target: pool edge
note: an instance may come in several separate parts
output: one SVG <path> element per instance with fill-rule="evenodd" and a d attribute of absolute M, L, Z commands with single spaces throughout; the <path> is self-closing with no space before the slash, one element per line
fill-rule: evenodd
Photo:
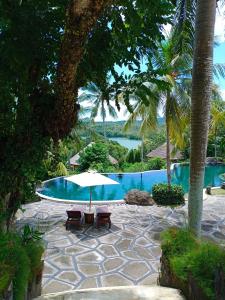
<path fill-rule="evenodd" d="M 36 195 L 40 197 L 42 199 L 54 202 L 68 203 L 71 204 L 84 204 L 89 205 L 89 201 L 85 200 L 79 200 L 63 199 L 46 196 L 36 191 Z M 92 204 L 94 205 L 98 205 L 100 204 L 104 205 L 115 204 L 125 204 L 125 200 L 123 199 L 119 200 L 101 200 L 103 201 L 96 200 L 92 200 Z"/>

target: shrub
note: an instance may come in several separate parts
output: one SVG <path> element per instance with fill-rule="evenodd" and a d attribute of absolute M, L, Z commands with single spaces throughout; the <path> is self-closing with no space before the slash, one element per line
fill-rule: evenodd
<path fill-rule="evenodd" d="M 123 164 L 122 168 L 123 170 L 123 172 L 129 172 L 127 173 L 136 172 L 140 172 L 147 171 L 148 169 L 147 164 L 139 162 L 140 163 L 127 163 Z"/>
<path fill-rule="evenodd" d="M 54 177 L 64 176 L 68 176 L 68 172 L 66 166 L 61 162 L 59 162 L 56 166 L 55 171 L 53 172 L 49 171 L 48 174 L 49 176 Z"/>
<path fill-rule="evenodd" d="M 20 237 L 15 234 L 9 233 L 10 234 L 1 235 L 0 240 L 0 261 L 14 268 L 13 287 L 14 291 L 13 292 L 15 299 L 22 300 L 25 294 L 26 288 L 27 287 L 30 270 L 29 259 L 24 248 L 22 246 Z"/>
<path fill-rule="evenodd" d="M 40 270 L 41 262 L 41 257 L 44 250 L 42 244 L 37 240 L 32 239 L 24 241 L 24 237 L 15 233 L 9 233 L 5 234 L 1 233 L 0 236 L 0 267 L 3 266 L 3 273 L 1 268 L 0 277 L 0 299 L 1 295 L 7 287 L 7 283 L 13 280 L 13 295 L 15 299 L 19 300 L 23 300 L 25 295 L 27 286 L 29 282 L 33 277 Z"/>
<path fill-rule="evenodd" d="M 155 157 L 157 158 L 153 158 L 149 160 L 147 164 L 148 164 L 148 169 L 151 170 L 158 170 L 166 168 L 166 164 L 165 160 L 164 160 L 159 157 Z"/>
<path fill-rule="evenodd" d="M 171 185 L 170 187 L 166 184 L 157 184 L 153 186 L 152 190 L 152 194 L 153 198 L 156 203 L 156 204 L 165 206 L 170 205 L 180 205 L 184 204 L 184 192 L 181 186 L 177 185 Z"/>
<path fill-rule="evenodd" d="M 188 230 L 184 229 L 170 228 L 169 230 L 162 232 L 161 236 L 162 240 L 162 244 L 161 245 L 163 252 L 166 257 L 174 256 L 178 256 L 182 255 L 187 252 L 191 251 L 196 248 L 198 244 L 196 240 L 192 234 Z"/>
<path fill-rule="evenodd" d="M 216 270 L 221 267 L 225 273 L 225 254 L 224 250 L 217 245 L 207 242 L 200 242 L 187 230 L 172 228 L 162 234 L 162 247 L 163 255 L 165 255 L 169 261 L 172 272 L 180 279 L 185 282 L 188 282 L 189 274 L 195 279 L 197 283 L 202 289 L 207 297 L 211 300 L 215 299 L 215 282 Z"/>
<path fill-rule="evenodd" d="M 130 149 L 132 150 L 129 150 L 128 154 L 127 152 L 126 161 L 128 163 L 134 163 L 135 161 L 135 153 L 134 149 Z"/>
<path fill-rule="evenodd" d="M 4 264 L 6 263 L 0 263 L 0 300 L 3 293 L 8 287 L 14 275 L 14 268 L 10 267 L 11 266 Z"/>
<path fill-rule="evenodd" d="M 107 166 L 103 163 L 94 163 L 89 166 L 89 170 L 97 171 L 98 172 L 102 173 L 106 172 L 106 168 Z"/>
<path fill-rule="evenodd" d="M 104 144 L 99 143 L 95 143 L 90 146 L 86 147 L 84 151 L 82 152 L 81 152 L 79 161 L 80 165 L 79 167 L 80 171 L 84 171 L 88 170 L 91 166 L 91 165 L 95 165 L 99 164 L 108 165 L 110 164 L 108 157 L 108 153 L 109 155 L 107 148 Z"/>

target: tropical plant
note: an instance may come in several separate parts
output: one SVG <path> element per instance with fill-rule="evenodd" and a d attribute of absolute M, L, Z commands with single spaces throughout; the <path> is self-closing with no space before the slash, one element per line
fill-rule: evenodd
<path fill-rule="evenodd" d="M 218 135 L 220 127 L 225 127 L 225 102 L 221 99 L 217 99 L 212 102 L 211 112 L 210 125 L 210 133 L 214 138 L 214 155 L 216 159 L 217 157 L 217 151 Z"/>
<path fill-rule="evenodd" d="M 117 117 L 117 113 L 114 107 L 111 102 L 112 102 L 113 93 L 113 89 L 111 84 L 109 82 L 110 78 L 107 78 L 107 80 L 100 83 L 98 87 L 95 83 L 89 83 L 84 89 L 83 87 L 84 92 L 79 96 L 78 101 L 82 103 L 84 101 L 89 101 L 89 102 L 93 108 L 92 107 L 91 114 L 91 120 L 94 121 L 98 114 L 99 112 L 102 119 L 103 125 L 104 138 L 106 138 L 106 126 L 105 121 L 107 112 L 108 110 L 109 115 L 115 118 Z"/>
<path fill-rule="evenodd" d="M 79 161 L 80 165 L 79 167 L 80 171 L 85 171 L 94 166 L 94 165 L 98 165 L 99 169 L 101 168 L 101 172 L 102 170 L 104 165 L 107 166 L 110 164 L 108 156 L 109 156 L 108 150 L 106 146 L 104 144 L 100 143 L 94 143 L 91 145 L 86 147 L 85 150 L 80 153 L 80 157 Z M 100 163 L 101 165 L 101 166 L 99 165 Z"/>
<path fill-rule="evenodd" d="M 164 85 L 156 83 L 145 82 L 137 88 L 131 98 L 137 101 L 134 107 L 133 113 L 130 116 L 125 127 L 125 128 L 129 127 L 131 123 L 138 118 L 142 118 L 143 121 L 140 130 L 142 134 L 151 129 L 156 127 L 157 121 L 157 113 L 160 107 L 163 111 L 166 123 L 167 149 L 167 172 L 168 186 L 171 186 L 171 151 L 170 147 L 171 139 L 176 140 L 178 146 L 184 146 L 183 132 L 189 121 L 190 105 L 190 99 L 189 95 L 191 76 L 191 57 L 188 55 L 174 55 L 172 38 L 168 38 L 167 40 L 158 45 L 159 46 L 157 50 L 151 58 L 149 58 L 150 64 L 154 66 L 156 74 L 163 74 L 157 76 L 157 80 L 165 83 Z M 147 72 L 146 76 L 146 80 L 153 81 L 152 74 Z"/>
<path fill-rule="evenodd" d="M 148 169 L 151 170 L 159 170 L 165 168 L 166 168 L 166 163 L 164 159 L 163 161 L 163 159 L 159 157 L 157 157 L 149 159 L 147 165 L 148 165 Z"/>
<path fill-rule="evenodd" d="M 144 158 L 144 144 L 145 136 L 148 135 L 150 130 L 152 129 L 156 129 L 157 121 L 157 110 L 159 101 L 159 97 L 157 89 L 154 90 L 154 92 L 151 92 L 151 101 L 149 101 L 149 87 L 143 84 L 143 85 L 140 89 L 135 91 L 135 93 L 130 96 L 131 100 L 131 101 L 135 101 L 135 103 L 132 108 L 132 112 L 129 116 L 125 124 L 124 125 L 124 132 L 129 131 L 137 120 L 141 120 L 140 128 L 138 134 L 141 138 L 141 160 L 143 164 Z M 147 106 L 142 102 L 143 98 L 147 98 L 148 102 Z"/>
<path fill-rule="evenodd" d="M 31 198 L 42 167 L 42 162 L 50 145 L 49 140 L 51 136 L 56 141 L 65 137 L 75 125 L 79 108 L 77 104 L 77 90 L 88 82 L 92 82 L 111 71 L 114 77 L 119 81 L 120 73 L 115 70 L 115 64 L 123 65 L 140 69 L 140 59 L 145 55 L 155 46 L 155 42 L 163 38 L 161 30 L 162 25 L 171 21 L 171 15 L 173 8 L 170 0 L 151 1 L 145 0 L 130 1 L 76 0 L 67 1 L 49 0 L 47 6 L 45 1 L 0 1 L 0 50 L 1 54 L 0 63 L 0 132 L 0 182 L 1 216 L 4 216 L 4 222 L 9 226 L 12 216 L 20 205 Z M 2 220 L 1 225 L 5 227 Z"/>
<path fill-rule="evenodd" d="M 217 295 L 221 295 L 223 297 L 220 292 L 222 286 L 214 282 L 221 282 L 217 275 L 220 271 L 222 275 L 225 270 L 225 254 L 223 248 L 213 243 L 203 241 L 199 241 L 193 233 L 186 229 L 170 228 L 170 229 L 162 233 L 162 254 L 167 263 L 167 271 L 162 264 L 161 272 L 163 279 L 168 280 L 167 275 L 172 282 L 176 282 L 176 287 L 181 289 L 187 298 L 191 298 L 198 295 L 201 295 L 200 299 L 207 299 L 212 300 L 216 299 Z M 195 281 L 196 290 L 190 288 Z"/>
<path fill-rule="evenodd" d="M 213 69 L 213 54 L 214 32 L 216 9 L 216 0 L 210 0 L 206 1 L 200 0 L 197 3 L 195 30 L 195 44 L 193 68 L 192 79 L 192 94 L 191 117 L 191 145 L 190 168 L 190 176 L 189 199 L 188 204 L 189 226 L 191 231 L 198 236 L 200 236 L 201 228 L 201 223 L 203 203 L 203 188 L 205 165 L 206 151 L 207 147 L 210 107 L 210 102 L 212 91 Z"/>

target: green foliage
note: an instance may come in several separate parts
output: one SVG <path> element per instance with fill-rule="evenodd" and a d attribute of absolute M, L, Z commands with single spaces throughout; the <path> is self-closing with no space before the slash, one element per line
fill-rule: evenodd
<path fill-rule="evenodd" d="M 29 279 L 32 279 L 33 275 L 38 273 L 39 272 L 42 265 L 40 264 L 43 253 L 43 247 L 41 244 L 34 241 L 29 241 L 24 247 L 29 258 L 30 266 L 30 270 Z"/>
<path fill-rule="evenodd" d="M 125 121 L 106 121 L 106 133 L 107 137 L 125 137 L 131 139 L 140 139 L 139 130 L 141 125 L 141 121 L 137 120 L 136 120 L 129 129 L 130 130 L 124 131 L 124 129 Z M 150 131 L 150 129 L 148 135 L 146 132 L 146 139 L 147 151 L 151 151 L 152 150 L 161 144 L 165 142 L 165 136 L 164 123 L 165 123 L 163 118 L 158 118 L 158 123 L 159 125 L 157 129 L 158 130 Z M 96 123 L 90 125 L 93 130 L 97 133 L 103 136 L 104 134 L 102 123 L 103 122 L 94 122 Z M 84 122 L 88 123 L 89 120 L 85 120 Z"/>
<path fill-rule="evenodd" d="M 157 184 L 153 186 L 152 191 L 152 196 L 156 204 L 165 206 L 170 205 L 168 206 L 180 205 L 184 204 L 184 192 L 182 188 L 182 186 L 176 185 L 171 185 L 171 187 L 170 187 L 166 184 Z"/>
<path fill-rule="evenodd" d="M 11 266 L 14 270 L 13 284 L 14 292 L 15 299 L 22 300 L 24 299 L 24 297 L 29 278 L 30 270 L 29 259 L 19 237 L 14 234 L 8 234 L 6 235 L 1 235 L 0 240 L 0 260 Z"/>
<path fill-rule="evenodd" d="M 79 167 L 80 171 L 84 171 L 90 169 L 91 165 L 92 167 L 97 164 L 102 164 L 102 167 L 105 166 L 109 165 L 108 152 L 107 147 L 103 144 L 99 143 L 95 143 L 90 146 L 86 147 L 86 148 L 80 155 L 80 159 L 79 161 L 80 165 Z"/>
<path fill-rule="evenodd" d="M 184 280 L 188 280 L 188 275 L 190 274 L 197 280 L 199 284 L 205 292 L 209 299 L 215 299 L 214 288 L 215 279 L 215 275 L 216 269 L 222 266 L 225 271 L 225 254 L 223 250 L 216 245 L 209 243 L 202 243 L 198 249 L 194 249 L 190 252 L 188 252 L 181 256 L 171 258 L 171 264 L 174 271 L 178 277 Z"/>
<path fill-rule="evenodd" d="M 4 291 L 6 291 L 13 277 L 14 269 L 8 265 L 7 265 L 4 263 L 0 262 L 0 300 Z"/>
<path fill-rule="evenodd" d="M 106 172 L 106 168 L 107 166 L 103 163 L 93 163 L 90 165 L 89 166 L 87 170 L 89 169 L 92 170 L 102 173 Z M 85 172 L 85 169 L 84 170 Z"/>
<path fill-rule="evenodd" d="M 13 289 L 14 298 L 19 300 L 23 300 L 29 280 L 36 274 L 36 272 L 40 267 L 41 256 L 42 256 L 44 249 L 40 242 L 35 238 L 31 230 L 26 227 L 21 235 L 14 233 L 0 234 L 0 261 L 1 266 L 7 266 L 3 269 L 4 273 L 0 274 L 0 286 L 6 287 L 6 283 L 11 280 L 13 280 Z"/>
<path fill-rule="evenodd" d="M 126 162 L 130 163 L 134 163 L 135 161 L 135 151 L 136 150 L 133 149 L 129 150 L 129 151 L 126 158 Z"/>
<path fill-rule="evenodd" d="M 184 254 L 191 251 L 197 247 L 198 247 L 198 243 L 192 234 L 187 229 L 183 229 L 171 228 L 169 230 L 162 232 L 161 236 L 162 242 L 161 247 L 164 255 L 168 258 L 174 256 L 174 257 L 183 255 Z"/>
<path fill-rule="evenodd" d="M 131 163 L 136 163 L 141 161 L 141 154 L 140 149 L 131 149 L 128 153 L 126 158 L 126 162 Z"/>
<path fill-rule="evenodd" d="M 156 170 L 165 169 L 166 167 L 166 161 L 160 158 L 161 157 L 157 157 L 155 158 L 149 159 L 148 162 L 148 169 L 151 170 Z"/>
<path fill-rule="evenodd" d="M 0 63 L 0 163 L 1 167 L 0 174 L 0 202 L 4 199 L 7 194 L 11 192 L 9 216 L 13 214 L 19 206 L 33 196 L 37 180 L 47 178 L 49 175 L 42 163 L 46 158 L 46 152 L 50 147 L 49 133 L 58 121 L 53 118 L 52 113 L 57 102 L 57 67 L 59 60 L 60 45 L 63 37 L 68 1 L 50 0 L 47 4 L 43 1 L 0 1 L 0 8 L 1 13 L 0 20 L 0 50 L 1 54 Z M 77 81 L 78 87 L 85 86 L 87 82 L 95 82 L 111 71 L 118 84 L 121 76 L 115 70 L 115 64 L 122 66 L 123 64 L 131 69 L 139 70 L 141 58 L 149 52 L 155 46 L 155 42 L 163 38 L 161 28 L 162 24 L 166 24 L 171 21 L 173 6 L 169 0 L 160 0 L 149 5 L 148 1 L 139 0 L 134 3 L 130 0 L 126 0 L 107 7 L 92 29 L 84 46 L 84 55 L 79 66 Z M 64 159 L 56 160 L 56 165 L 60 162 L 65 163 Z M 55 171 L 53 166 L 51 172 Z"/>
<path fill-rule="evenodd" d="M 214 288 L 216 271 L 218 268 L 222 268 L 225 272 L 225 254 L 224 250 L 217 245 L 207 242 L 199 242 L 188 230 L 180 229 L 172 228 L 162 234 L 162 246 L 163 254 L 169 259 L 173 272 L 182 280 L 187 281 L 190 273 L 204 291 L 209 299 L 214 300 L 215 298 L 215 286 Z"/>
<path fill-rule="evenodd" d="M 68 176 L 68 172 L 66 166 L 61 162 L 59 162 L 56 166 L 56 168 L 54 172 L 48 171 L 49 176 L 54 177 L 64 176 Z"/>
<path fill-rule="evenodd" d="M 138 162 L 136 163 L 127 163 L 123 164 L 121 168 L 122 168 L 123 172 L 131 173 L 134 172 L 139 172 L 148 171 L 148 165 L 145 163 Z"/>
<path fill-rule="evenodd" d="M 127 148 L 126 148 L 122 146 L 118 143 L 114 141 L 106 140 L 108 141 L 104 141 L 104 143 L 106 146 L 108 150 L 108 153 L 118 161 L 119 163 L 120 164 L 124 162 L 128 151 Z"/>
<path fill-rule="evenodd" d="M 21 235 L 22 243 L 25 245 L 31 241 L 37 241 L 41 240 L 42 233 L 41 233 L 37 230 L 31 227 L 30 227 L 27 223 L 24 227 Z"/>

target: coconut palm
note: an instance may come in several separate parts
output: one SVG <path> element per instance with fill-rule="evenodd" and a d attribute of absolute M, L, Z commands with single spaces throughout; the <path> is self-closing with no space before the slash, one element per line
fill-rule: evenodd
<path fill-rule="evenodd" d="M 213 46 L 215 44 L 213 35 L 216 9 L 217 2 L 224 3 L 224 1 L 212 0 L 208 1 L 200 0 L 177 0 L 177 14 L 175 19 L 174 36 L 180 37 L 175 44 L 174 53 L 189 53 L 194 56 L 193 84 L 192 91 L 191 143 L 190 185 L 189 196 L 189 207 L 188 211 L 189 217 L 189 227 L 196 235 L 200 235 L 202 208 L 202 195 L 204 172 L 205 159 L 207 143 L 207 136 L 209 121 L 209 108 L 210 104 L 209 100 L 212 89 L 212 70 L 217 77 L 221 76 L 225 77 L 225 68 L 224 64 L 217 64 L 212 67 L 212 60 Z"/>
<path fill-rule="evenodd" d="M 183 140 L 182 138 L 184 130 L 184 126 L 188 123 L 190 108 L 190 99 L 189 94 L 191 75 L 191 61 L 189 55 L 174 55 L 172 39 L 169 38 L 161 44 L 160 44 L 157 50 L 151 58 L 151 63 L 158 74 L 162 73 L 164 75 L 156 77 L 157 79 L 164 82 L 164 85 L 153 84 L 148 82 L 144 83 L 136 89 L 135 94 L 137 101 L 136 107 L 128 120 L 125 129 L 136 119 L 139 118 L 143 119 L 140 131 L 143 134 L 151 128 L 155 128 L 157 121 L 157 111 L 161 108 L 165 117 L 167 142 L 167 174 L 168 186 L 171 187 L 171 151 L 170 147 L 171 139 L 175 139 L 177 141 L 177 145 L 181 145 Z"/>
<path fill-rule="evenodd" d="M 160 98 L 158 94 L 158 89 L 157 91 L 156 87 L 153 94 L 152 91 L 154 88 L 152 85 L 151 90 L 151 94 L 149 94 L 150 88 L 145 86 L 141 86 L 143 87 L 137 90 L 136 90 L 134 94 L 130 95 L 131 102 L 133 103 L 132 112 L 129 116 L 124 126 L 124 131 L 128 131 L 132 126 L 136 120 L 141 120 L 141 124 L 139 132 L 139 136 L 141 137 L 141 160 L 143 163 L 144 159 L 144 141 L 146 134 L 149 134 L 149 130 L 152 129 L 156 129 L 157 123 L 157 111 L 159 104 L 159 100 Z M 143 103 L 143 99 L 145 96 L 145 100 L 150 104 L 147 106 Z"/>
<path fill-rule="evenodd" d="M 91 139 L 92 140 L 98 138 L 102 137 L 101 136 L 100 134 L 96 132 L 95 128 L 92 125 L 92 123 L 88 117 L 87 119 L 87 115 L 91 114 L 92 110 L 92 106 L 85 104 L 84 106 L 82 102 L 81 101 L 80 105 L 78 117 L 78 121 L 77 122 L 76 127 L 73 128 L 69 136 L 69 138 L 71 138 L 76 141 L 76 152 L 80 151 L 82 149 L 83 145 L 83 141 L 82 137 L 83 135 Z"/>
<path fill-rule="evenodd" d="M 214 33 L 216 10 L 216 0 L 198 0 L 197 5 L 195 29 L 195 42 L 192 81 L 192 94 L 191 117 L 191 145 L 190 168 L 190 182 L 188 208 L 189 222 L 189 227 L 192 232 L 198 236 L 200 236 L 201 228 L 201 222 L 203 203 L 203 192 L 202 194 L 204 180 L 205 164 L 206 153 L 208 138 L 209 117 L 210 111 L 210 101 L 212 92 L 213 70 L 213 55 Z"/>
<path fill-rule="evenodd" d="M 114 97 L 112 85 L 109 84 L 109 78 L 107 78 L 106 81 L 102 82 L 98 86 L 94 83 L 90 83 L 83 89 L 83 93 L 79 96 L 78 101 L 82 103 L 82 102 L 87 101 L 91 102 L 92 107 L 91 114 L 91 120 L 94 121 L 98 114 L 99 112 L 102 119 L 104 136 L 106 139 L 106 130 L 105 121 L 107 112 L 108 110 L 109 115 L 113 117 L 113 118 L 117 118 L 117 113 L 114 107 L 111 103 L 113 97 Z"/>

